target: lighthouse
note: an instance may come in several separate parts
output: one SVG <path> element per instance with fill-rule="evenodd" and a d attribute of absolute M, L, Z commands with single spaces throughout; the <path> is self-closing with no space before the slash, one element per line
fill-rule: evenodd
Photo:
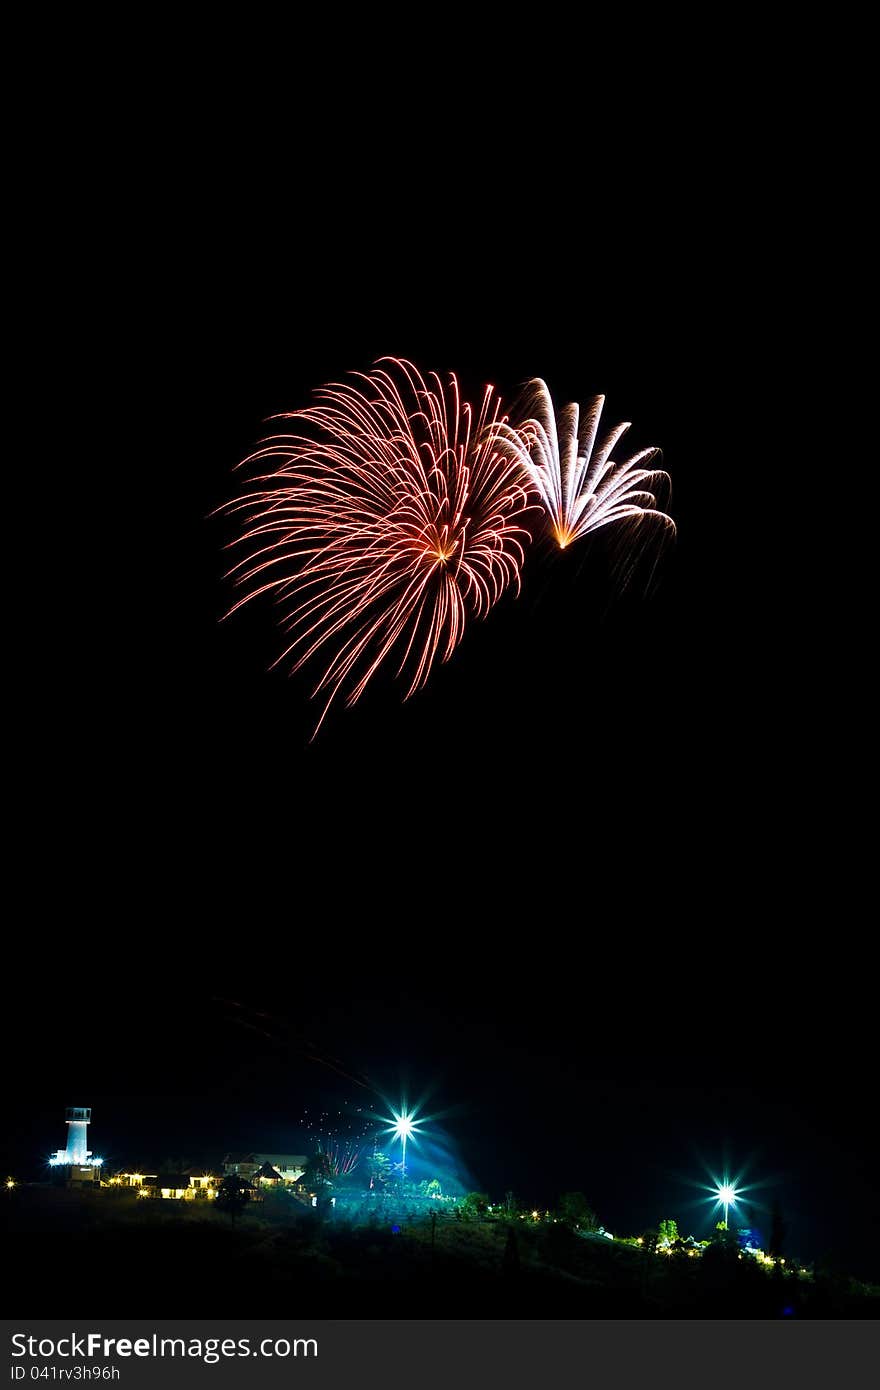
<path fill-rule="evenodd" d="M 57 1151 L 49 1160 L 51 1166 L 101 1167 L 104 1159 L 91 1157 L 91 1152 L 88 1148 L 88 1128 L 91 1117 L 90 1107 L 69 1107 L 66 1112 L 67 1134 L 67 1143 L 65 1149 Z"/>

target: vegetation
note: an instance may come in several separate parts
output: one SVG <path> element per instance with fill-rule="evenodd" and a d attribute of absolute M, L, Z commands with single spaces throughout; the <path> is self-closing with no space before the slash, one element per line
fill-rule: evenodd
<path fill-rule="evenodd" d="M 568 1225 L 576 1229 L 591 1231 L 598 1229 L 598 1218 L 583 1193 L 578 1191 L 566 1193 L 561 1197 L 559 1205 L 560 1218 Z"/>
<path fill-rule="evenodd" d="M 249 1183 L 237 1175 L 233 1174 L 222 1181 L 213 1204 L 216 1210 L 229 1213 L 233 1226 L 237 1215 L 243 1211 L 251 1196 L 251 1187 Z"/>
<path fill-rule="evenodd" d="M 383 1189 L 389 1185 L 392 1175 L 392 1167 L 390 1159 L 384 1153 L 375 1152 L 368 1162 L 369 1184 L 371 1189 Z"/>
<path fill-rule="evenodd" d="M 487 1213 L 489 1206 L 489 1200 L 487 1194 L 475 1192 L 470 1192 L 456 1205 L 455 1212 L 456 1216 L 463 1220 L 472 1220 L 479 1219 Z"/>
<path fill-rule="evenodd" d="M 806 1276 L 795 1264 L 765 1264 L 742 1254 L 732 1233 L 689 1252 L 686 1240 L 661 1249 L 657 1230 L 646 1234 L 641 1245 L 577 1230 L 563 1220 L 482 1207 L 483 1193 L 467 1204 L 474 1216 L 453 1220 L 454 1203 L 429 1197 L 381 1198 L 352 1216 L 338 1206 L 328 1220 L 288 1192 L 273 1200 L 245 1202 L 233 1223 L 217 1216 L 216 1202 L 140 1201 L 129 1188 L 87 1192 L 23 1185 L 2 1207 L 8 1260 L 17 1273 L 7 1300 L 13 1317 L 45 1299 L 46 1269 L 75 1266 L 79 1276 L 65 1292 L 66 1313 L 86 1317 L 99 1288 L 107 1316 L 120 1316 L 134 1306 L 148 1307 L 154 1317 L 179 1317 L 181 1289 L 186 1289 L 187 1314 L 210 1317 L 227 1304 L 231 1286 L 242 1316 L 278 1316 L 295 1306 L 300 1316 L 401 1317 L 805 1317 L 876 1318 L 880 1310 L 880 1289 L 857 1283 L 831 1266 Z"/>

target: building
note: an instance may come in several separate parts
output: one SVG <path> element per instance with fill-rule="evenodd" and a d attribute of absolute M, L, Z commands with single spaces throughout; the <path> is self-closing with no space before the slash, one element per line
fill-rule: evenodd
<path fill-rule="evenodd" d="M 49 1159 L 50 1167 L 67 1169 L 67 1181 L 72 1184 L 93 1183 L 99 1180 L 98 1170 L 103 1166 L 103 1157 L 93 1157 L 88 1147 L 88 1128 L 91 1118 L 91 1107 L 68 1107 L 66 1112 L 67 1140 L 65 1148 L 57 1150 Z"/>
<path fill-rule="evenodd" d="M 297 1182 L 306 1168 L 308 1161 L 307 1156 L 275 1153 L 230 1153 L 225 1156 L 223 1163 L 224 1174 L 228 1176 L 235 1174 L 249 1180 L 254 1179 L 264 1165 L 269 1165 L 287 1186 Z"/>
<path fill-rule="evenodd" d="M 108 1180 L 110 1186 L 116 1186 L 138 1188 L 155 1182 L 157 1174 L 147 1172 L 144 1165 L 140 1165 L 139 1170 L 135 1171 L 119 1171 Z"/>
<path fill-rule="evenodd" d="M 261 1161 L 254 1153 L 231 1153 L 224 1156 L 223 1165 L 224 1176 L 237 1175 L 250 1181 L 261 1165 Z"/>
<path fill-rule="evenodd" d="M 191 1169 L 184 1173 L 161 1172 L 155 1175 L 135 1175 L 121 1174 L 117 1176 L 121 1179 L 140 1177 L 140 1182 L 130 1182 L 126 1185 L 138 1187 L 140 1196 L 183 1201 L 208 1200 L 215 1198 L 222 1179 L 217 1174 L 198 1169 Z"/>
<path fill-rule="evenodd" d="M 186 1174 L 189 1178 L 189 1188 L 185 1191 L 184 1198 L 190 1200 L 205 1199 L 213 1199 L 216 1195 L 222 1179 L 221 1175 L 201 1169 L 188 1169 Z"/>
<path fill-rule="evenodd" d="M 266 1161 L 255 1174 L 251 1181 L 265 1189 L 276 1189 L 284 1186 L 284 1180 L 281 1173 Z"/>
<path fill-rule="evenodd" d="M 254 1156 L 259 1159 L 262 1164 L 268 1163 L 279 1173 L 285 1184 L 291 1184 L 297 1181 L 306 1169 L 308 1162 L 307 1155 L 296 1155 L 273 1153 L 262 1153 Z"/>
<path fill-rule="evenodd" d="M 100 1186 L 100 1169 L 89 1162 L 85 1165 L 70 1165 L 67 1169 L 67 1186 L 94 1185 Z"/>
<path fill-rule="evenodd" d="M 159 1173 L 155 1180 L 155 1195 L 165 1199 L 174 1199 L 179 1200 L 184 1199 L 190 1187 L 190 1180 L 187 1174 L 165 1173 Z"/>

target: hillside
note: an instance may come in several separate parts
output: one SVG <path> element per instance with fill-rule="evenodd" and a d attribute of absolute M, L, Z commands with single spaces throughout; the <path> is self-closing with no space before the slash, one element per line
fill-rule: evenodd
<path fill-rule="evenodd" d="M 133 1193 L 88 1194 L 36 1186 L 20 1189 L 4 1207 L 8 1268 L 15 1270 L 8 1299 L 10 1315 L 90 1315 L 99 1304 L 105 1316 L 236 1316 L 569 1318 L 782 1317 L 878 1317 L 880 1292 L 828 1269 L 808 1279 L 715 1250 L 698 1259 L 647 1255 L 630 1245 L 578 1235 L 559 1223 L 457 1220 L 445 1214 L 433 1228 L 429 1218 L 384 1217 L 357 1223 L 338 1218 L 322 1222 L 304 1207 L 273 1212 L 267 1202 L 232 1221 L 205 1203 L 138 1202 Z"/>

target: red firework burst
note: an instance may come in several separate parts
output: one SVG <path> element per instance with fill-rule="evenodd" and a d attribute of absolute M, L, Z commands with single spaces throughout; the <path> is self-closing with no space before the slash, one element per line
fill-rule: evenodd
<path fill-rule="evenodd" d="M 229 572 L 246 591 L 230 611 L 270 591 L 284 606 L 283 624 L 294 636 L 275 664 L 291 658 L 295 670 L 320 651 L 331 658 L 313 693 L 328 694 L 315 734 L 339 691 L 354 705 L 377 669 L 390 657 L 408 681 L 405 699 L 425 684 L 436 659 L 447 660 L 462 638 L 467 617 L 483 617 L 511 583 L 517 587 L 529 533 L 521 523 L 530 501 L 531 484 L 520 463 L 504 448 L 500 397 L 487 385 L 479 412 L 462 400 L 455 375 L 445 383 L 433 372 L 428 383 L 409 361 L 384 357 L 352 384 L 330 384 L 317 392 L 315 405 L 275 418 L 301 421 L 305 432 L 271 435 L 244 464 L 275 465 L 255 478 L 253 488 L 227 507 L 245 518 L 238 542 L 248 552 Z"/>

